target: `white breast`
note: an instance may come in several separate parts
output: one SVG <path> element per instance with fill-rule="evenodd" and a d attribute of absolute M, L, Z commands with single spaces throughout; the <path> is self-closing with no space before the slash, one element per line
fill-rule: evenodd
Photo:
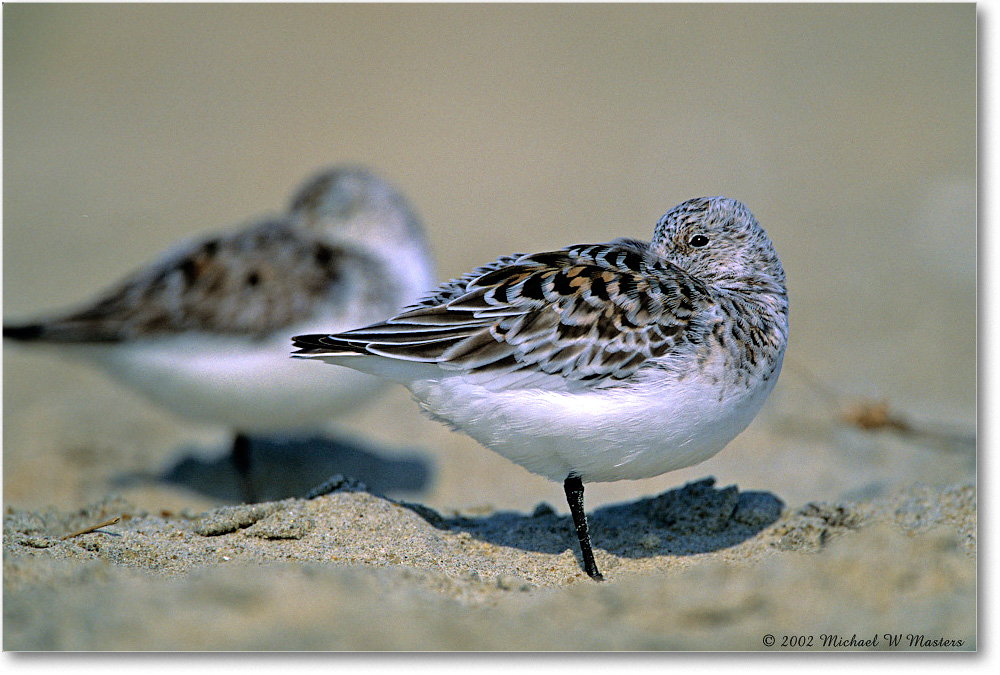
<path fill-rule="evenodd" d="M 713 456 L 749 425 L 777 380 L 780 361 L 774 374 L 749 389 L 736 390 L 691 377 L 681 382 L 643 377 L 634 386 L 561 392 L 532 389 L 495 391 L 470 383 L 459 374 L 411 383 L 410 387 L 426 412 L 475 438 L 480 443 L 535 473 L 560 482 L 572 471 L 588 482 L 646 478 L 699 463 Z"/>
<path fill-rule="evenodd" d="M 100 365 L 110 374 L 183 418 L 225 425 L 245 433 L 264 433 L 297 429 L 312 430 L 331 418 L 367 401 L 384 388 L 385 380 L 340 366 L 334 371 L 289 356 L 289 338 L 283 333 L 271 339 L 255 342 L 247 338 L 190 333 L 104 345 L 77 345 L 65 349 Z"/>

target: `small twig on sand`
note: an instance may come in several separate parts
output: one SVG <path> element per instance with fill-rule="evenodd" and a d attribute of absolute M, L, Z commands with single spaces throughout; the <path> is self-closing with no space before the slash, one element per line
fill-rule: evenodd
<path fill-rule="evenodd" d="M 103 527 L 115 524 L 122 520 L 120 515 L 94 525 L 89 526 L 59 538 L 61 541 L 69 539 L 77 536 L 95 531 Z"/>
<path fill-rule="evenodd" d="M 909 422 L 889 412 L 888 400 L 877 402 L 866 400 L 857 400 L 844 405 L 839 414 L 840 421 L 864 430 L 870 430 L 889 429 L 903 434 L 917 433 Z"/>
<path fill-rule="evenodd" d="M 875 401 L 864 399 L 848 399 L 842 396 L 832 387 L 812 373 L 808 368 L 798 362 L 790 361 L 786 358 L 786 364 L 809 386 L 820 394 L 833 417 L 841 423 L 869 432 L 887 430 L 895 432 L 902 436 L 931 442 L 935 444 L 943 444 L 949 449 L 969 447 L 975 448 L 975 436 L 958 432 L 932 429 L 925 426 L 919 427 L 913 424 L 903 416 L 892 411 L 887 400 Z"/>
<path fill-rule="evenodd" d="M 801 364 L 786 359 L 786 362 L 796 374 L 812 388 L 822 396 L 832 415 L 842 423 L 869 431 L 888 429 L 904 434 L 914 433 L 914 429 L 908 421 L 890 412 L 887 400 L 877 402 L 861 399 L 847 401 L 833 388 L 816 376 L 807 368 Z"/>

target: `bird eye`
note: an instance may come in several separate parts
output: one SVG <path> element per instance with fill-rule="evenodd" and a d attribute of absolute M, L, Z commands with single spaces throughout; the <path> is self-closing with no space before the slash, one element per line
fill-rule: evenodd
<path fill-rule="evenodd" d="M 706 246 L 709 242 L 708 236 L 698 234 L 691 237 L 689 241 L 689 245 L 693 247 L 700 248 Z"/>

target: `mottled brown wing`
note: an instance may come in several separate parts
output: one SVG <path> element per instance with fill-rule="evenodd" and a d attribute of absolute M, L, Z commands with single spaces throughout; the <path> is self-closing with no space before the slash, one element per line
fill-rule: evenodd
<path fill-rule="evenodd" d="M 651 255 L 640 241 L 621 240 L 608 244 L 575 246 L 561 251 L 506 258 L 446 285 L 425 301 L 385 322 L 334 336 L 303 336 L 297 341 L 307 354 L 328 351 L 365 352 L 398 359 L 436 363 L 445 370 L 463 370 L 486 377 L 528 370 L 573 380 L 594 382 L 631 377 L 647 359 L 663 356 L 692 337 L 689 327 L 706 292 L 702 285 L 682 270 Z"/>
<path fill-rule="evenodd" d="M 25 326 L 5 327 L 5 335 L 16 338 L 61 341 L 113 341 L 193 330 L 225 334 L 262 335 L 308 317 L 318 301 L 335 300 L 335 285 L 347 266 L 364 264 L 354 254 L 305 236 L 282 221 L 267 221 L 243 230 L 182 245 L 152 265 L 127 278 L 88 307 L 62 317 Z"/>

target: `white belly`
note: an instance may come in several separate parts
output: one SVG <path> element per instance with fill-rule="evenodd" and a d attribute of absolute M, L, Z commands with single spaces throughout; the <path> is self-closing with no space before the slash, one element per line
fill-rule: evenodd
<path fill-rule="evenodd" d="M 535 390 L 492 391 L 463 381 L 460 375 L 416 382 L 410 387 L 427 412 L 475 438 L 480 443 L 535 473 L 560 482 L 572 471 L 588 483 L 650 477 L 696 464 L 716 454 L 749 425 L 777 380 L 777 371 L 769 379 L 739 393 L 721 390 L 718 386 L 690 381 L 638 386 L 634 389 L 596 389 L 576 393 Z"/>
<path fill-rule="evenodd" d="M 244 339 L 191 334 L 104 345 L 76 346 L 80 355 L 104 367 L 110 374 L 181 417 L 224 425 L 245 433 L 315 429 L 325 421 L 368 400 L 384 387 L 384 380 L 340 366 L 335 370 L 290 357 L 290 343 L 287 335 L 256 343 Z"/>

